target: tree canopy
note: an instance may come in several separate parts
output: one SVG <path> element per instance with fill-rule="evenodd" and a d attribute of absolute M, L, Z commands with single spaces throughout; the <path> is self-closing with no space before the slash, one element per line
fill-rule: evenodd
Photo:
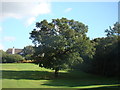
<path fill-rule="evenodd" d="M 34 47 L 30 45 L 29 46 L 25 46 L 23 50 L 22 51 L 23 54 L 21 55 L 27 60 L 31 60 L 32 58 L 32 56 L 34 52 Z"/>
<path fill-rule="evenodd" d="M 120 36 L 120 23 L 118 22 L 116 22 L 113 26 L 112 28 L 110 25 L 109 29 L 107 29 L 104 31 L 108 34 L 105 34 L 109 37 L 116 36 Z"/>
<path fill-rule="evenodd" d="M 33 42 L 35 45 L 35 49 L 34 58 L 39 65 L 40 67 L 51 68 L 49 69 L 54 69 L 55 71 L 56 72 L 65 67 L 69 67 L 73 65 L 81 63 L 87 58 L 92 58 L 93 54 L 94 54 L 94 50 L 93 45 L 90 41 L 86 34 L 88 30 L 88 26 L 87 26 L 80 22 L 79 21 L 69 20 L 65 18 L 60 18 L 62 19 L 52 19 L 52 22 L 47 22 L 47 20 L 42 20 L 44 21 L 38 22 L 36 24 L 36 29 L 33 30 L 30 34 L 30 38 Z"/>
<path fill-rule="evenodd" d="M 120 55 L 119 57 L 120 51 L 120 47 L 119 49 L 120 45 L 120 25 L 117 21 L 112 28 L 110 26 L 110 29 L 106 29 L 105 32 L 107 33 L 107 37 L 101 38 L 97 38 L 93 40 L 96 44 L 95 46 L 96 50 L 93 62 L 92 69 L 93 67 L 92 72 L 93 72 L 97 74 L 99 74 L 107 76 L 119 76 L 120 74 L 120 59 L 119 61 Z"/>

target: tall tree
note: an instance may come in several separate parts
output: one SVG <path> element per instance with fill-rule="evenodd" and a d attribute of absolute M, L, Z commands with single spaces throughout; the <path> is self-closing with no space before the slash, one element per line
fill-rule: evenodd
<path fill-rule="evenodd" d="M 109 29 L 107 29 L 104 31 L 108 34 L 105 34 L 109 37 L 116 36 L 120 36 L 120 23 L 118 22 L 116 22 L 113 26 L 112 28 L 110 25 Z"/>
<path fill-rule="evenodd" d="M 77 21 L 71 20 L 69 20 L 65 18 L 60 18 L 62 19 L 53 19 L 52 22 L 48 23 L 46 20 L 40 21 L 42 22 L 37 22 L 36 25 L 37 29 L 35 29 L 29 34 L 31 35 L 30 38 L 33 42 L 34 43 L 36 48 L 35 49 L 34 59 L 36 60 L 36 64 L 37 62 L 41 68 L 42 67 L 53 69 L 55 70 L 55 75 L 57 78 L 58 74 L 58 71 L 64 67 L 67 66 L 71 66 L 71 65 L 80 63 L 84 61 L 84 57 L 93 57 L 91 56 L 95 53 L 94 52 L 93 46 L 88 37 L 86 37 L 86 34 L 89 28 L 82 23 Z"/>
<path fill-rule="evenodd" d="M 22 51 L 23 54 L 22 55 L 26 58 L 24 59 L 28 60 L 32 59 L 32 56 L 34 52 L 34 47 L 30 45 L 25 47 L 24 48 Z"/>
<path fill-rule="evenodd" d="M 97 38 L 93 40 L 96 44 L 95 46 L 96 50 L 93 62 L 93 70 L 92 72 L 99 74 L 105 75 L 108 76 L 119 76 L 120 74 L 119 69 L 120 71 L 120 59 L 119 61 L 120 55 L 119 57 L 120 51 L 120 25 L 119 23 L 115 23 L 113 27 L 112 28 L 110 27 L 111 28 L 104 31 L 107 33 L 107 37 L 101 38 Z"/>

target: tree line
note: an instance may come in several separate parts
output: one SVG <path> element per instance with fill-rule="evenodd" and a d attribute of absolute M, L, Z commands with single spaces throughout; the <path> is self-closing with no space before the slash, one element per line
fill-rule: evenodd
<path fill-rule="evenodd" d="M 95 42 L 95 47 L 96 49 L 94 57 L 92 61 L 92 68 L 91 72 L 98 74 L 104 75 L 107 76 L 120 76 L 120 58 L 119 60 L 120 56 L 120 24 L 117 22 L 116 22 L 113 27 L 114 28 L 110 27 L 110 28 L 105 30 L 107 37 L 101 38 L 97 38 L 91 41 Z"/>

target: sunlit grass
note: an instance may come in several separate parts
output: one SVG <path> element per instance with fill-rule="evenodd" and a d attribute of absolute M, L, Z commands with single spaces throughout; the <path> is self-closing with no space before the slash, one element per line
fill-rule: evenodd
<path fill-rule="evenodd" d="M 85 86 L 75 87 L 78 88 L 84 88 L 82 89 L 89 88 L 100 88 L 103 87 L 101 88 L 106 87 L 111 87 L 116 86 L 116 87 L 120 86 L 120 84 L 114 84 L 112 85 L 93 85 Z"/>
<path fill-rule="evenodd" d="M 119 85 L 120 87 L 120 81 L 116 78 L 110 78 L 98 76 L 86 73 L 79 71 L 71 71 L 63 70 L 65 71 L 60 71 L 59 77 L 57 78 L 54 77 L 54 71 L 52 70 L 38 67 L 38 65 L 26 63 L 14 63 L 12 64 L 3 64 L 2 67 L 2 71 L 3 75 L 2 80 L 2 87 L 5 88 L 84 88 L 82 89 L 89 88 L 107 88 L 109 87 L 114 88 L 118 88 Z"/>

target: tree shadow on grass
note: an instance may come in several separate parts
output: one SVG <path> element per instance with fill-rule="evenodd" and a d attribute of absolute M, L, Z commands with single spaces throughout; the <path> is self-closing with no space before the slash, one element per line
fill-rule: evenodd
<path fill-rule="evenodd" d="M 90 75 L 78 72 L 60 72 L 60 76 L 57 78 L 54 77 L 54 73 L 53 72 L 43 71 L 20 71 L 6 70 L 2 70 L 2 79 L 14 79 L 18 80 L 20 79 L 35 80 L 49 80 L 41 85 L 50 86 L 61 87 L 65 88 L 63 87 L 79 87 L 83 88 L 82 87 L 90 88 L 94 87 L 93 88 L 97 86 L 100 88 L 104 88 L 104 84 L 105 85 L 119 84 L 120 86 L 120 82 L 110 79 L 103 80 L 105 79 L 103 78 L 95 77 L 92 75 Z M 114 85 L 115 89 L 119 87 L 115 86 Z M 103 86 L 99 86 L 102 85 L 103 85 Z M 108 87 L 110 87 L 109 85 Z"/>
<path fill-rule="evenodd" d="M 52 72 L 42 71 L 20 71 L 6 70 L 2 70 L 2 79 L 17 79 L 15 80 L 22 79 L 35 80 L 48 80 L 53 78 L 53 73 Z"/>
<path fill-rule="evenodd" d="M 92 81 L 93 80 L 90 81 L 83 78 L 84 79 L 78 80 L 80 79 L 76 80 L 64 80 L 60 79 L 56 80 L 51 80 L 41 85 L 49 86 L 53 86 L 61 88 L 61 87 L 65 88 L 63 87 L 67 88 L 65 87 L 69 88 L 84 89 L 92 89 L 107 90 L 120 90 L 120 82 L 119 84 L 117 83 L 112 82 L 114 83 L 108 83 L 106 82 L 102 83 L 101 80 L 98 80 L 98 82 L 94 82 L 94 80 Z"/>
<path fill-rule="evenodd" d="M 62 87 L 60 86 L 65 87 L 66 87 L 66 86 L 71 88 L 75 88 L 74 87 L 86 89 L 87 88 L 100 88 L 101 90 L 112 89 L 114 90 L 114 88 L 117 89 L 119 88 L 120 90 L 120 81 L 115 78 L 115 80 L 112 78 L 107 78 L 93 75 L 84 73 L 82 72 L 70 71 L 67 73 L 60 73 L 60 76 L 57 78 L 49 81 L 41 85 L 53 86 L 58 87 Z"/>
<path fill-rule="evenodd" d="M 46 83 L 45 83 L 41 85 L 49 86 L 62 87 L 60 86 L 65 87 L 74 88 L 74 87 L 86 89 L 87 88 L 107 88 L 105 87 L 110 88 L 119 88 L 120 90 L 120 84 L 116 83 L 103 83 L 99 82 L 99 79 L 98 82 L 91 81 L 87 80 L 82 80 L 84 79 L 80 80 L 51 80 Z"/>

